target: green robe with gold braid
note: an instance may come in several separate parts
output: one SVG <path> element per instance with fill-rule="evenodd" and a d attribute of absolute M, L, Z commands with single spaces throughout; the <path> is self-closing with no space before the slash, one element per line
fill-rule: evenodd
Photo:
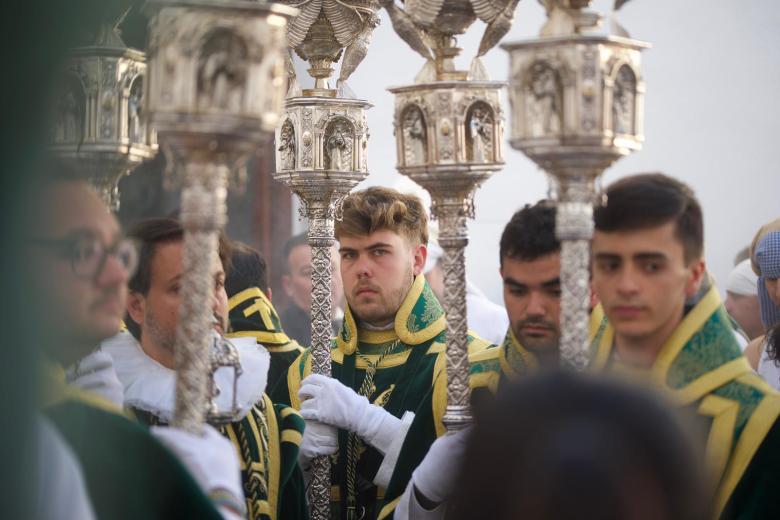
<path fill-rule="evenodd" d="M 368 400 L 400 418 L 409 410 L 416 414 L 408 433 L 383 457 L 377 450 L 345 431 L 339 430 L 339 451 L 332 458 L 331 518 L 347 518 L 347 502 L 355 499 L 357 518 L 389 518 L 414 469 L 437 437 L 445 432 L 442 419 L 446 406 L 445 316 L 443 310 L 423 276 L 418 276 L 397 313 L 392 330 L 379 332 L 359 329 L 348 306 L 340 333 L 334 341 L 331 353 L 332 377 L 359 393 L 368 373 L 376 372 L 367 391 Z M 277 390 L 273 396 L 276 402 L 285 402 L 300 408 L 298 393 L 302 380 L 311 373 L 311 352 L 307 349 L 290 368 L 286 391 Z M 486 348 L 489 343 L 470 335 L 469 350 L 474 351 Z M 375 480 L 385 485 L 375 485 Z"/>
<path fill-rule="evenodd" d="M 715 513 L 722 519 L 780 518 L 780 424 L 777 419 L 780 414 L 780 395 L 753 372 L 736 341 L 727 314 L 720 301 L 716 288 L 712 287 L 700 301 L 689 311 L 662 348 L 650 369 L 642 372 L 627 368 L 613 357 L 614 330 L 599 307 L 594 312 L 600 324 L 592 330 L 592 368 L 630 372 L 635 378 L 640 373 L 665 391 L 681 406 L 695 412 L 707 428 L 706 457 L 718 483 L 715 505 Z"/>
<path fill-rule="evenodd" d="M 517 339 L 510 326 L 501 345 L 497 345 L 481 351 L 470 354 L 469 359 L 470 364 L 469 377 L 469 383 L 473 393 L 486 388 L 492 393 L 496 393 L 498 389 L 509 381 L 514 381 L 537 370 L 540 366 L 536 355 L 524 348 Z"/>
<path fill-rule="evenodd" d="M 273 404 L 264 392 L 266 372 L 268 368 L 268 355 L 251 339 L 235 338 L 233 343 L 238 352 L 243 371 L 237 382 L 235 395 L 239 420 L 216 427 L 235 446 L 239 459 L 249 520 L 285 520 L 308 519 L 303 475 L 298 462 L 298 453 L 305 424 L 298 412 L 289 406 Z M 106 341 L 100 347 L 112 356 L 117 375 L 124 388 L 125 404 L 142 423 L 149 425 L 166 425 L 172 420 L 175 401 L 175 372 L 161 365 L 147 356 L 133 336 L 125 331 Z M 213 375 L 220 392 L 214 400 L 220 413 L 228 412 L 233 407 L 233 371 L 228 368 L 221 368 Z"/>
<path fill-rule="evenodd" d="M 304 350 L 296 341 L 291 339 L 285 334 L 279 316 L 271 302 L 261 289 L 257 287 L 251 287 L 232 296 L 228 301 L 230 328 L 230 333 L 225 336 L 229 338 L 242 337 L 252 337 L 265 346 L 271 357 L 267 386 L 269 393 L 279 384 L 285 385 L 288 368 L 292 363 Z"/>

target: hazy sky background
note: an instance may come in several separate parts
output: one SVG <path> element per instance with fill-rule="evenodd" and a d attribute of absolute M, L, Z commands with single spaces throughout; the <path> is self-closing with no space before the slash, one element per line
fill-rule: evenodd
<path fill-rule="evenodd" d="M 632 0 L 616 16 L 633 38 L 651 42 L 652 48 L 643 53 L 643 72 L 646 89 L 644 150 L 617 162 L 602 178 L 605 184 L 628 174 L 646 171 L 661 171 L 687 182 L 695 191 L 704 208 L 706 261 L 722 289 L 736 252 L 749 243 L 758 226 L 780 215 L 780 174 L 777 166 L 780 68 L 780 3 L 775 0 L 730 1 L 726 0 Z M 348 83 L 358 96 L 375 104 L 368 112 L 370 177 L 358 187 L 373 185 L 398 186 L 405 181 L 396 170 L 396 147 L 392 128 L 393 98 L 386 87 L 410 84 L 425 61 L 399 40 L 383 10 L 381 24 L 375 31 L 368 55 Z M 480 187 L 475 199 L 476 219 L 469 222 L 470 242 L 467 252 L 467 276 L 493 300 L 503 304 L 498 266 L 498 245 L 501 233 L 514 211 L 547 195 L 547 178 L 526 156 L 505 144 L 506 167 Z M 544 20 L 544 9 L 536 0 L 521 0 L 513 28 L 503 42 L 535 37 Z M 466 70 L 485 28 L 478 21 L 459 41 L 464 50 L 457 64 Z M 508 55 L 496 47 L 482 59 L 493 80 L 507 80 Z M 611 11 L 612 1 L 596 0 L 592 7 L 603 14 Z M 509 116 L 509 106 L 504 95 L 504 105 Z"/>

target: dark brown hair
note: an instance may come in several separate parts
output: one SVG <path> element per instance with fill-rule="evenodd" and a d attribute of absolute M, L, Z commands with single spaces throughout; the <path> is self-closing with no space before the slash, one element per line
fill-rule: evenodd
<path fill-rule="evenodd" d="M 683 245 L 685 263 L 700 259 L 703 253 L 703 218 L 701 208 L 690 187 L 679 181 L 660 173 L 646 173 L 623 178 L 611 184 L 606 191 L 606 204 L 596 207 L 594 213 L 595 229 L 604 232 L 630 231 L 658 227 L 671 222 L 675 224 L 675 235 Z"/>
<path fill-rule="evenodd" d="M 184 230 L 179 220 L 168 218 L 155 218 L 142 221 L 132 227 L 127 236 L 135 241 L 138 249 L 138 264 L 135 272 L 128 283 L 129 290 L 144 295 L 148 293 L 151 283 L 151 266 L 158 247 L 164 244 L 179 242 L 184 240 Z M 221 233 L 219 241 L 219 256 L 227 276 L 229 272 L 232 246 L 225 235 Z M 126 314 L 125 324 L 129 330 L 136 338 L 140 337 L 140 327 Z"/>
<path fill-rule="evenodd" d="M 543 200 L 533 205 L 527 205 L 513 215 L 503 232 L 500 241 L 500 263 L 503 267 L 504 258 L 512 258 L 523 261 L 532 261 L 544 256 L 560 251 L 560 243 L 555 236 L 555 208 L 552 202 L 547 200 Z"/>

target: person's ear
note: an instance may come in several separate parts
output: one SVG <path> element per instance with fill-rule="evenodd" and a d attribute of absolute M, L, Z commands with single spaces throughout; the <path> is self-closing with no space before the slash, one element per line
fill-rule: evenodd
<path fill-rule="evenodd" d="M 413 256 L 413 273 L 415 277 L 419 275 L 423 272 L 426 263 L 427 257 L 427 246 L 424 244 L 419 244 L 413 248 L 412 252 Z"/>
<path fill-rule="evenodd" d="M 140 326 L 143 326 L 145 311 L 145 299 L 143 295 L 134 291 L 130 291 L 128 295 L 127 307 L 127 311 L 131 319 Z"/>
<path fill-rule="evenodd" d="M 271 301 L 272 303 L 272 291 L 271 287 L 268 287 L 266 290 L 266 295 L 270 303 Z"/>
<path fill-rule="evenodd" d="M 688 281 L 687 279 L 685 290 L 686 298 L 691 298 L 698 292 L 706 272 L 706 266 L 703 259 L 699 259 L 692 262 L 689 267 L 690 271 Z"/>

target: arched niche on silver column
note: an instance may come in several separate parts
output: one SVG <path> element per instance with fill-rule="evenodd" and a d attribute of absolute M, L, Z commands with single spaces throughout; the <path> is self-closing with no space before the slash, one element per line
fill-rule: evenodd
<path fill-rule="evenodd" d="M 149 127 L 145 106 L 147 68 L 145 52 L 126 47 L 113 26 L 104 26 L 94 44 L 69 50 L 56 89 L 53 106 L 54 115 L 50 138 L 50 151 L 76 173 L 81 175 L 93 185 L 112 209 L 119 209 L 118 181 L 126 175 L 142 162 L 154 156 L 157 150 L 155 132 Z"/>
<path fill-rule="evenodd" d="M 643 141 L 644 83 L 641 71 L 641 51 L 650 44 L 622 36 L 598 34 L 594 31 L 601 18 L 597 14 L 575 8 L 565 8 L 552 1 L 553 7 L 548 10 L 548 21 L 539 38 L 501 45 L 510 54 L 509 97 L 512 115 L 510 145 L 523 152 L 551 176 L 557 188 L 556 235 L 561 241 L 561 359 L 563 364 L 581 370 L 588 364 L 587 340 L 588 324 L 590 239 L 593 233 L 592 207 L 595 200 L 595 184 L 602 172 L 620 158 L 640 149 Z"/>

